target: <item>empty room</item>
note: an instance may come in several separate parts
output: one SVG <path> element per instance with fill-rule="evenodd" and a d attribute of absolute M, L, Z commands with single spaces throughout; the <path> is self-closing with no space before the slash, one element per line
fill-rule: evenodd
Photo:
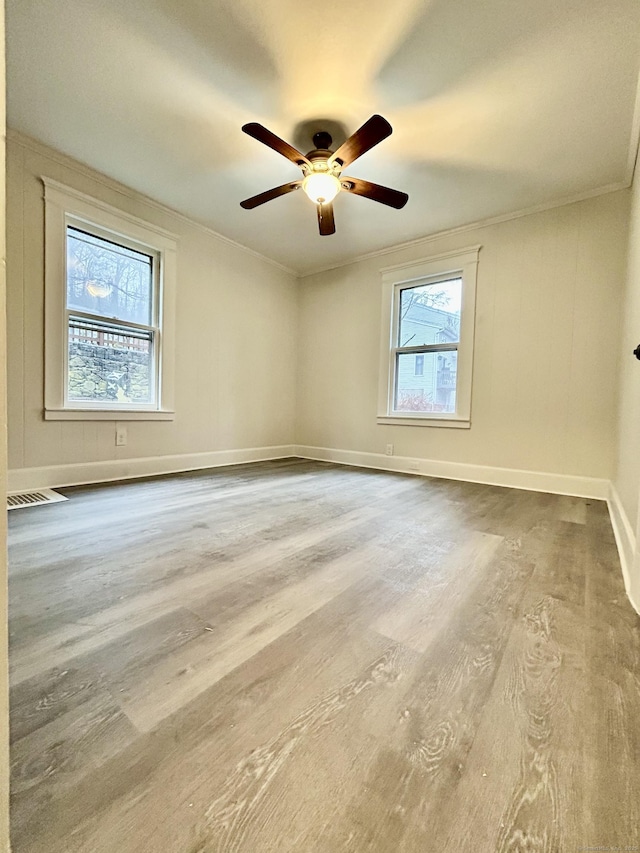
<path fill-rule="evenodd" d="M 8 510 L 2 538 L 0 721 L 0 850 L 15 853 L 542 853 L 640 850 L 640 175 L 636 167 L 640 129 L 640 6 L 636 0 L 413 0 L 309 3 L 284 0 L 7 0 L 4 11 L 6 131 L 0 146 L 4 179 L 0 311 L 0 457 Z"/>

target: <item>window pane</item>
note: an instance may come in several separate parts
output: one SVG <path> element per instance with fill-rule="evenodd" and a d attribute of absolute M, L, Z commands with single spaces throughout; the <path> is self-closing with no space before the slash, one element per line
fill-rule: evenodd
<path fill-rule="evenodd" d="M 116 407 L 120 404 L 134 403 L 147 404 L 154 402 L 153 333 L 105 323 L 87 321 L 71 317 L 69 321 L 68 362 L 68 400 L 73 402 L 90 403 L 101 403 L 108 407 Z"/>
<path fill-rule="evenodd" d="M 454 413 L 456 408 L 456 385 L 457 351 L 423 353 L 423 374 L 415 374 L 415 354 L 403 353 L 397 354 L 396 371 L 396 386 L 394 410 L 401 412 L 440 413 Z"/>
<path fill-rule="evenodd" d="M 400 293 L 398 347 L 419 346 L 440 343 L 454 343 L 459 341 L 462 279 L 457 278 L 432 284 L 402 289 Z"/>
<path fill-rule="evenodd" d="M 152 324 L 153 258 L 149 255 L 129 249 L 69 226 L 67 232 L 67 307 L 115 319 L 147 325 Z"/>

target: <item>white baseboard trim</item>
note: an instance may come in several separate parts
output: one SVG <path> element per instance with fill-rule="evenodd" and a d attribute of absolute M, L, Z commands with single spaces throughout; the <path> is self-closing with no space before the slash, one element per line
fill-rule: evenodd
<path fill-rule="evenodd" d="M 381 454 L 297 445 L 295 449 L 295 455 L 305 458 L 383 470 L 515 488 L 527 490 L 605 500 L 609 494 L 609 481 L 605 479 L 504 468 L 429 459 L 394 456 L 388 456 Z"/>
<path fill-rule="evenodd" d="M 111 460 L 96 462 L 8 470 L 8 493 L 36 490 L 40 488 L 52 488 L 115 481 L 164 474 L 291 457 L 296 455 L 294 445 L 277 446 L 151 457 Z"/>
<path fill-rule="evenodd" d="M 293 457 L 297 457 L 395 472 L 405 473 L 596 499 L 606 500 L 620 558 L 626 592 L 633 607 L 640 615 L 640 574 L 635 570 L 636 537 L 614 485 L 605 479 L 485 466 L 447 461 L 423 459 L 300 445 L 274 446 L 155 457 L 148 457 L 8 470 L 8 493 L 15 493 L 39 489 L 99 483 Z"/>
<path fill-rule="evenodd" d="M 636 567 L 636 536 L 633 527 L 628 518 L 614 484 L 610 483 L 607 501 L 612 525 L 620 559 L 627 596 L 635 610 L 640 614 L 640 579 Z"/>

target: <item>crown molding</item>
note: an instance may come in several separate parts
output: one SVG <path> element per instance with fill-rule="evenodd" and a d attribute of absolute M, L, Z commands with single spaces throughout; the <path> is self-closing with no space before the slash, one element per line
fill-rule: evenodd
<path fill-rule="evenodd" d="M 151 208 L 177 219 L 195 228 L 210 237 L 256 258 L 298 279 L 298 272 L 265 255 L 221 234 L 200 222 L 180 212 L 120 183 L 86 164 L 73 158 L 18 130 L 7 128 L 6 136 L 7 140 L 83 175 L 101 185 L 128 198 L 145 204 Z"/>
<path fill-rule="evenodd" d="M 78 172 L 112 190 L 132 199 L 141 200 L 150 207 L 184 222 L 217 240 L 265 262 L 298 280 L 418 246 L 425 246 L 440 239 L 500 224 L 584 201 L 614 192 L 627 189 L 632 185 L 640 144 L 640 78 L 638 79 L 625 175 L 623 180 L 512 212 L 474 221 L 380 249 L 358 255 L 349 259 L 314 268 L 304 272 L 287 266 L 222 234 L 174 209 L 128 187 L 82 163 L 13 128 L 7 128 L 6 139 Z"/>
<path fill-rule="evenodd" d="M 482 247 L 480 243 L 471 246 L 455 249 L 429 256 L 428 261 L 433 262 L 446 260 L 454 257 L 457 259 L 456 263 L 461 265 L 465 263 L 477 262 L 479 252 Z M 425 261 L 422 259 L 414 262 L 410 261 L 382 268 L 379 270 L 382 274 L 395 273 L 399 271 L 407 272 L 409 275 L 414 268 L 419 268 L 424 266 Z M 469 254 L 469 259 L 462 257 Z M 421 272 L 418 276 L 422 277 Z"/>
<path fill-rule="evenodd" d="M 68 203 L 70 199 L 98 209 L 136 226 L 159 235 L 175 243 L 179 241 L 179 236 L 155 224 L 123 211 L 101 200 L 80 191 L 74 188 L 41 174 L 40 178 L 44 186 L 45 200 L 60 200 L 60 196 L 65 198 L 61 204 Z"/>
<path fill-rule="evenodd" d="M 381 249 L 362 254 L 351 259 L 326 266 L 317 268 L 303 274 L 297 274 L 300 279 L 337 269 L 418 246 L 426 245 L 444 238 L 488 227 L 577 203 L 614 192 L 629 189 L 631 181 L 624 180 L 591 190 L 586 191 L 551 202 L 541 204 L 514 212 L 500 215 L 447 229 L 418 238 Z"/>
<path fill-rule="evenodd" d="M 365 253 L 349 260 L 313 269 L 309 272 L 297 274 L 300 279 L 343 267 L 420 245 L 427 245 L 431 242 L 447 237 L 499 224 L 583 201 L 613 192 L 630 188 L 633 182 L 640 149 L 640 74 L 637 84 L 630 136 L 628 153 L 624 179 L 598 188 L 569 196 L 554 201 L 523 209 L 510 213 L 472 222 L 391 246 L 383 249 Z"/>

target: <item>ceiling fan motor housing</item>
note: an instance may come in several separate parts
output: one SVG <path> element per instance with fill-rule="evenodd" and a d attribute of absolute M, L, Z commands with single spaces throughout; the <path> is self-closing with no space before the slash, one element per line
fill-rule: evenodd
<path fill-rule="evenodd" d="M 324 170 L 325 167 L 328 170 L 334 171 L 338 163 L 333 163 L 329 165 L 328 161 L 333 152 L 328 149 L 318 148 L 309 152 L 306 156 L 307 158 L 312 164 L 316 170 Z"/>

